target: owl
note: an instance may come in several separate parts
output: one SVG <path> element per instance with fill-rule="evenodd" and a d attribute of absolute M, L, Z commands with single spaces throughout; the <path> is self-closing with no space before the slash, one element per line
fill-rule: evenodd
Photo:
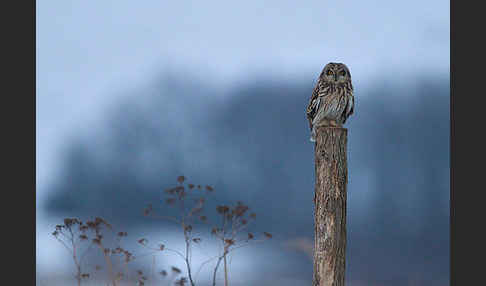
<path fill-rule="evenodd" d="M 315 130 L 317 126 L 341 127 L 345 123 L 347 119 L 354 111 L 354 104 L 353 87 L 351 81 L 351 76 L 348 68 L 343 63 L 330 63 L 326 64 L 319 77 L 308 106 L 306 110 L 307 120 L 308 118 L 311 131 L 311 141 L 315 142 L 316 131 Z"/>

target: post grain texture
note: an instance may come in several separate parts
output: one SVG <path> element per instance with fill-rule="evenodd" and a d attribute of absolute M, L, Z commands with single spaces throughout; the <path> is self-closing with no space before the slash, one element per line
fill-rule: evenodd
<path fill-rule="evenodd" d="M 313 286 L 344 286 L 345 266 L 346 232 L 346 204 L 347 194 L 346 190 L 347 180 L 347 157 L 346 153 L 347 141 L 347 129 L 343 128 L 325 127 L 318 127 L 316 131 L 315 156 L 315 195 L 314 199 L 315 227 L 314 261 L 313 278 Z"/>

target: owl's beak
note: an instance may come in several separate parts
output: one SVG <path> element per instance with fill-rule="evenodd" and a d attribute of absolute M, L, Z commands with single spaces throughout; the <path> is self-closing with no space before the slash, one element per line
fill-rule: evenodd
<path fill-rule="evenodd" d="M 338 81 L 338 77 L 337 74 L 334 74 L 334 80 L 337 81 Z"/>

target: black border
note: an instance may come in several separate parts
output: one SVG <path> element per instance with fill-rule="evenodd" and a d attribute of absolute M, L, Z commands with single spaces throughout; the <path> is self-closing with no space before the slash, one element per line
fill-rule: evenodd
<path fill-rule="evenodd" d="M 482 231 L 484 223 L 482 219 L 485 201 L 478 197 L 484 192 L 483 172 L 484 168 L 483 154 L 486 143 L 483 138 L 484 126 L 482 122 L 483 108 L 482 100 L 484 92 L 481 84 L 485 81 L 482 70 L 484 61 L 481 57 L 485 49 L 480 39 L 484 33 L 481 22 L 484 18 L 484 10 L 481 6 L 473 7 L 473 2 L 450 1 L 450 30 L 451 64 L 450 71 L 451 89 L 450 116 L 451 120 L 450 161 L 450 182 L 451 186 L 450 199 L 450 239 L 451 243 L 450 254 L 450 285 L 485 285 L 484 268 L 484 245 L 486 238 Z"/>
<path fill-rule="evenodd" d="M 8 272 L 4 270 L 3 284 L 10 285 L 36 285 L 36 233 L 35 152 L 36 144 L 35 76 L 35 29 L 36 5 L 35 1 L 11 1 L 3 3 L 2 9 L 2 47 L 3 53 L 2 100 L 2 126 L 3 163 L 2 180 L 3 184 L 2 193 L 2 241 L 2 249 L 8 253 L 4 259 Z"/>

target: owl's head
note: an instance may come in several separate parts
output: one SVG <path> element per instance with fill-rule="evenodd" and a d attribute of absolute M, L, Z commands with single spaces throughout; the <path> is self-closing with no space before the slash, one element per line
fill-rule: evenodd
<path fill-rule="evenodd" d="M 334 84 L 337 84 L 342 83 L 340 84 L 346 83 L 351 81 L 351 76 L 349 70 L 345 64 L 341 63 L 335 63 L 331 62 L 326 65 L 321 73 L 320 77 L 323 81 Z"/>

